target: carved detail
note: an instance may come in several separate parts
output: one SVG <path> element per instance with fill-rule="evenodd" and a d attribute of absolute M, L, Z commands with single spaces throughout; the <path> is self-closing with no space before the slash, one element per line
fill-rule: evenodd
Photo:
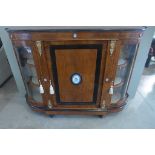
<path fill-rule="evenodd" d="M 103 100 L 103 102 L 101 104 L 101 109 L 105 109 L 106 105 L 105 104 L 105 100 Z"/>
<path fill-rule="evenodd" d="M 115 49 L 116 44 L 116 40 L 112 40 L 110 44 L 110 55 L 112 56 L 113 53 Z"/>
<path fill-rule="evenodd" d="M 38 51 L 41 57 L 42 52 L 41 41 L 36 41 L 36 45 L 38 49 Z"/>
<path fill-rule="evenodd" d="M 48 108 L 50 109 L 54 108 L 53 107 L 50 100 L 48 102 Z"/>

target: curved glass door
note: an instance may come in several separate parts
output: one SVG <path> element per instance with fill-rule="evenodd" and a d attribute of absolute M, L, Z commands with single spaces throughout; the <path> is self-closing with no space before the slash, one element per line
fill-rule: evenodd
<path fill-rule="evenodd" d="M 36 71 L 36 67 L 33 56 L 33 52 L 31 46 L 28 45 L 24 42 L 25 43 L 21 43 L 18 45 L 13 46 L 15 47 L 16 54 L 20 68 L 23 79 L 27 92 L 28 98 L 29 98 L 35 102 L 43 102 L 42 96 L 39 91 L 39 81 L 38 76 Z"/>
<path fill-rule="evenodd" d="M 126 94 L 130 77 L 132 70 L 132 68 L 134 60 L 136 53 L 136 44 L 132 44 L 126 43 L 121 47 L 121 50 L 120 55 L 117 68 L 116 77 L 114 83 L 114 93 L 112 97 L 111 103 L 114 104 L 118 103 L 121 100 L 125 98 L 127 94 Z"/>

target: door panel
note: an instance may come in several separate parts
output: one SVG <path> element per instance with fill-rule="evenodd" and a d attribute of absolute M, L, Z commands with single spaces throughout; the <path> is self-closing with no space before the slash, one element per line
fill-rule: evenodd
<path fill-rule="evenodd" d="M 81 107 L 93 107 L 99 105 L 101 94 L 101 88 L 102 80 L 104 73 L 103 69 L 105 68 L 105 59 L 106 43 L 102 41 L 103 42 L 98 42 L 94 41 L 94 44 L 91 40 L 91 43 L 87 42 L 85 43 L 81 42 L 75 43 L 65 42 L 67 43 L 61 42 L 56 42 L 51 44 L 51 43 L 46 44 L 45 50 L 48 58 L 49 70 L 54 88 L 55 94 L 50 97 L 54 103 L 55 107 L 69 107 L 71 106 L 80 108 Z"/>
<path fill-rule="evenodd" d="M 101 51 L 102 45 L 62 45 L 64 46 L 58 45 L 60 46 L 51 46 L 51 57 L 53 68 L 54 80 L 56 87 L 56 97 L 57 103 L 68 104 L 94 104 L 96 103 L 98 87 L 99 75 L 101 60 Z M 79 75 L 80 81 L 77 85 L 73 82 L 75 76 L 76 79 L 76 75 Z"/>

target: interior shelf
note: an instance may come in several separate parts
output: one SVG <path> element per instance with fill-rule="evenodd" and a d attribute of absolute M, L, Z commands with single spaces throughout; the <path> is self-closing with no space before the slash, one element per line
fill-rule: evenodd
<path fill-rule="evenodd" d="M 116 77 L 114 83 L 114 87 L 121 87 L 124 83 L 124 82 L 121 77 Z"/>
<path fill-rule="evenodd" d="M 31 81 L 30 82 L 30 83 L 32 86 L 39 87 L 39 83 L 37 79 L 37 77 L 32 77 Z"/>
<path fill-rule="evenodd" d="M 126 59 L 121 59 L 123 58 L 119 59 L 118 64 L 118 68 L 122 68 L 126 67 L 128 63 Z"/>
<path fill-rule="evenodd" d="M 42 102 L 42 95 L 40 93 L 39 88 L 39 84 L 38 86 L 36 85 L 32 82 L 30 82 L 29 87 L 31 89 L 30 93 L 33 100 L 37 102 Z"/>
<path fill-rule="evenodd" d="M 120 99 L 117 103 L 113 104 L 112 103 L 109 109 L 118 108 L 119 108 L 125 105 L 126 104 L 127 96 L 128 98 L 127 94 L 125 97 Z"/>
<path fill-rule="evenodd" d="M 111 99 L 111 104 L 115 104 L 119 101 L 121 100 L 121 94 L 119 93 L 115 94 L 114 94 Z"/>
<path fill-rule="evenodd" d="M 31 66 L 34 66 L 34 60 L 30 58 L 31 59 L 27 59 L 27 64 Z"/>
<path fill-rule="evenodd" d="M 32 64 L 28 64 L 29 67 L 31 71 L 31 73 L 33 77 L 37 77 L 36 69 L 34 65 Z"/>

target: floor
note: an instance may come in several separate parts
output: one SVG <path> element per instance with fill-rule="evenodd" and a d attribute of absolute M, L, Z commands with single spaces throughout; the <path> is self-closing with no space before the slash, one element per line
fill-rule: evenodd
<path fill-rule="evenodd" d="M 55 116 L 52 118 L 36 112 L 33 112 L 26 103 L 25 99 L 19 95 L 13 78 L 8 81 L 0 90 L 0 128 L 21 128 L 19 129 L 26 128 L 28 129 L 41 128 L 70 128 L 74 129 L 87 128 L 87 129 L 94 128 L 100 129 L 105 128 L 112 129 L 112 128 L 116 129 L 127 128 L 155 128 L 155 64 L 152 64 L 149 69 L 145 69 L 142 77 L 140 83 L 138 90 L 134 99 L 130 100 L 124 110 L 118 113 L 109 114 L 103 118 L 101 118 L 94 116 Z"/>

